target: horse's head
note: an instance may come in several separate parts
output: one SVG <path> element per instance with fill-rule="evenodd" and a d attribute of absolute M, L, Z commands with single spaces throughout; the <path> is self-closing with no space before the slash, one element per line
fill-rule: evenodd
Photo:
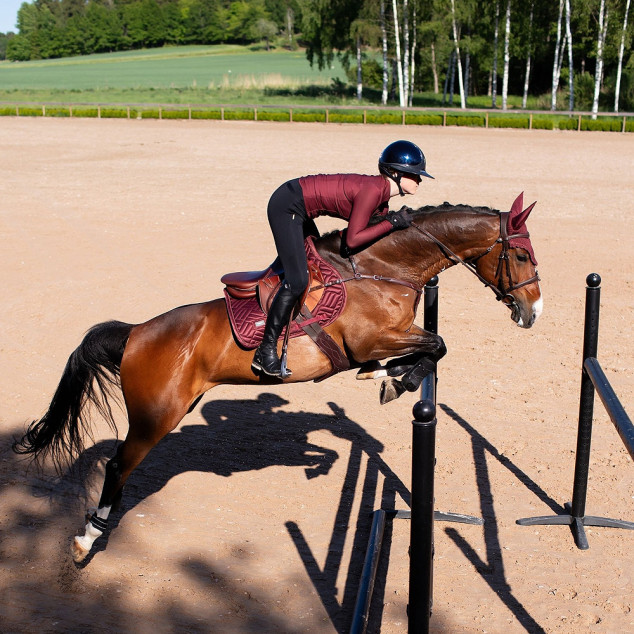
<path fill-rule="evenodd" d="M 536 267 L 537 263 L 525 222 L 535 203 L 523 210 L 523 194 L 520 194 L 514 202 L 510 212 L 502 212 L 500 219 L 500 237 L 493 247 L 475 261 L 476 270 L 486 281 L 496 293 L 497 297 L 510 308 L 512 319 L 522 328 L 530 328 L 541 314 L 543 303 Z"/>

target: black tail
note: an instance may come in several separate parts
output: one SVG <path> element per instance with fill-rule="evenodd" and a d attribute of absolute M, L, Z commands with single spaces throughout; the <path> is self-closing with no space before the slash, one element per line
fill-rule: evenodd
<path fill-rule="evenodd" d="M 83 436 L 87 435 L 92 439 L 91 425 L 83 409 L 87 402 L 92 402 L 116 434 L 116 428 L 108 400 L 113 386 L 119 386 L 119 372 L 124 350 L 132 325 L 116 321 L 111 321 L 96 325 L 89 330 L 80 345 L 70 356 L 48 410 L 40 420 L 31 422 L 24 436 L 13 444 L 13 450 L 19 454 L 31 454 L 36 461 L 50 455 L 58 471 L 80 455 L 84 448 Z"/>

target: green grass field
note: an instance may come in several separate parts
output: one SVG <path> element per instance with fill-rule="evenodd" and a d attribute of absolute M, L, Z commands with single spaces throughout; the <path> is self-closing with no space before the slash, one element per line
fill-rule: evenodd
<path fill-rule="evenodd" d="M 310 66 L 303 50 L 291 51 L 279 48 L 266 52 L 262 47 L 230 45 L 199 46 L 193 45 L 24 62 L 0 62 L 0 104 L 11 111 L 11 105 L 24 104 L 66 104 L 216 104 L 279 106 L 301 105 L 322 106 L 334 105 L 372 107 L 380 105 L 381 91 L 364 86 L 362 103 L 356 100 L 356 86 L 348 84 L 345 72 L 339 60 L 335 59 L 331 67 L 323 70 Z M 414 93 L 413 106 L 443 110 L 460 109 L 460 97 L 455 94 L 452 105 L 442 103 L 442 94 Z M 528 110 L 549 110 L 550 100 L 548 96 L 528 98 Z M 491 108 L 490 96 L 468 97 L 468 108 Z M 509 110 L 521 110 L 521 96 L 508 95 Z M 388 105 L 398 109 L 398 102 L 391 101 Z"/>
<path fill-rule="evenodd" d="M 215 46 L 186 46 L 17 63 L 0 62 L 0 100 L 109 102 L 122 101 L 182 103 L 193 101 L 203 103 L 219 102 L 223 96 L 228 103 L 237 103 L 247 97 L 273 97 L 273 102 L 295 91 L 300 98 L 304 92 L 310 97 L 331 85 L 334 78 L 345 81 L 345 72 L 337 60 L 331 68 L 320 71 L 316 66 L 311 68 L 303 51 L 276 50 L 268 52 L 239 46 L 219 45 Z"/>

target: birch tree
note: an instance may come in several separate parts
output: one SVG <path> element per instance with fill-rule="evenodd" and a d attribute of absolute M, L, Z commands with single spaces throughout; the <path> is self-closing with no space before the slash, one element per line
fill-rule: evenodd
<path fill-rule="evenodd" d="M 569 111 L 574 111 L 574 82 L 573 59 L 573 52 L 571 28 L 571 0 L 565 0 L 566 16 L 566 37 L 568 52 L 569 78 Z"/>
<path fill-rule="evenodd" d="M 503 87 L 502 98 L 502 109 L 507 110 L 508 85 L 510 57 L 509 49 L 510 41 L 510 32 L 511 0 L 507 0 L 507 4 L 505 20 L 505 32 L 504 55 Z"/>
<path fill-rule="evenodd" d="M 522 109 L 526 109 L 531 67 L 532 56 L 533 36 L 534 1 L 535 0 L 531 0 L 530 7 L 528 34 L 528 41 L 525 73 L 525 77 L 522 101 Z"/>
<path fill-rule="evenodd" d="M 625 9 L 620 43 L 618 57 L 617 75 L 616 79 L 615 94 L 614 112 L 619 112 L 620 84 L 621 84 L 622 68 L 623 59 L 626 34 L 628 21 L 628 16 L 630 5 L 630 0 L 627 0 Z"/>
<path fill-rule="evenodd" d="M 409 20 L 409 11 L 408 0 L 403 0 L 403 82 L 403 94 L 402 105 L 407 106 L 409 101 L 410 83 L 410 43 Z"/>
<path fill-rule="evenodd" d="M 599 96 L 603 70 L 603 55 L 608 23 L 608 10 L 605 0 L 600 0 L 597 46 L 597 57 L 595 73 L 595 78 L 594 95 L 592 107 L 592 118 L 596 120 L 598 109 Z"/>
<path fill-rule="evenodd" d="M 552 84 L 551 103 L 551 111 L 555 111 L 556 107 L 557 91 L 559 83 L 561 64 L 560 59 L 564 51 L 560 49 L 561 43 L 562 19 L 563 14 L 564 0 L 560 0 L 557 27 L 557 34 L 553 66 Z"/>
<path fill-rule="evenodd" d="M 460 52 L 456 17 L 455 12 L 455 4 L 454 0 L 451 0 L 452 27 L 456 56 L 456 62 L 458 70 L 458 79 L 462 109 L 466 109 L 466 104 L 464 90 L 462 71 L 462 65 L 460 56 Z"/>
<path fill-rule="evenodd" d="M 399 93 L 399 104 L 401 107 L 405 106 L 404 97 L 404 93 L 403 70 L 401 60 L 400 34 L 397 5 L 396 0 L 392 0 L 394 27 L 395 39 L 396 59 Z"/>
<path fill-rule="evenodd" d="M 494 44 L 493 61 L 491 83 L 491 87 L 492 107 L 497 108 L 497 67 L 498 49 L 499 27 L 499 0 L 496 0 L 495 9 L 494 36 Z"/>
<path fill-rule="evenodd" d="M 416 3 L 413 4 L 412 27 L 412 37 L 410 55 L 410 67 L 409 98 L 408 105 L 411 107 L 413 103 L 415 69 L 415 60 L 417 41 L 417 16 Z"/>
<path fill-rule="evenodd" d="M 388 96 L 388 82 L 389 78 L 388 61 L 388 43 L 385 16 L 385 4 L 384 0 L 381 0 L 380 5 L 380 26 L 382 42 L 382 58 L 383 63 L 382 84 L 382 94 L 381 101 L 382 105 L 386 105 Z"/>

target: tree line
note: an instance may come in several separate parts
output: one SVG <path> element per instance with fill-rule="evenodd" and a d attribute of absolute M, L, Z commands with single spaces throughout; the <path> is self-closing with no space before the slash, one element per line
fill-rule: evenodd
<path fill-rule="evenodd" d="M 600 98 L 603 109 L 634 110 L 634 56 L 632 52 L 634 21 L 630 15 L 630 0 L 160 0 L 35 0 L 23 3 L 17 15 L 18 33 L 0 35 L 0 57 L 16 61 L 181 44 L 257 43 L 305 47 L 309 62 L 324 67 L 340 55 L 361 100 L 364 88 L 370 87 L 380 92 L 382 104 L 395 99 L 403 106 L 412 105 L 414 92 L 431 91 L 444 94 L 442 99 L 465 108 L 470 97 L 488 95 L 493 107 L 507 108 L 508 94 L 521 95 L 524 108 L 530 95 L 549 95 L 549 108 L 598 110 Z"/>

